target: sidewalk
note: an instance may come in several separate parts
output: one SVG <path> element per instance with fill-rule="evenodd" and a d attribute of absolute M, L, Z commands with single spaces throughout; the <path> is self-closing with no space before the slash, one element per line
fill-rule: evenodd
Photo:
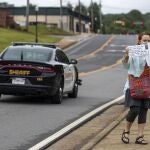
<path fill-rule="evenodd" d="M 108 109 L 101 114 L 96 117 L 85 124 L 76 130 L 67 135 L 60 140 L 53 144 L 49 146 L 46 150 L 150 150 L 150 110 L 148 113 L 146 127 L 144 132 L 145 136 L 145 138 L 149 143 L 148 145 L 140 145 L 134 144 L 137 134 L 137 121 L 136 119 L 131 129 L 130 139 L 130 143 L 128 144 L 124 144 L 121 140 L 121 135 L 123 130 L 125 126 L 125 119 L 123 119 L 126 115 L 128 111 L 124 109 L 124 105 L 114 105 L 114 106 Z"/>
<path fill-rule="evenodd" d="M 124 106 L 120 104 L 116 105 L 114 105 L 108 109 L 104 111 L 104 112 L 97 115 L 96 117 L 89 121 L 85 124 L 84 124 L 80 127 L 65 136 L 60 140 L 53 144 L 49 146 L 46 150 L 81 150 L 83 146 L 92 140 L 96 135 L 102 131 L 110 124 L 122 114 L 125 110 Z M 87 150 L 86 148 L 85 150 Z M 110 128 L 109 129 L 110 131 Z"/>
<path fill-rule="evenodd" d="M 93 148 L 91 149 L 94 150 L 150 150 L 150 111 L 149 110 L 147 118 L 147 122 L 144 133 L 145 137 L 145 138 L 149 143 L 148 145 L 142 145 L 136 144 L 134 143 L 137 136 L 137 121 L 136 119 L 131 129 L 130 139 L 130 143 L 128 144 L 124 144 L 121 140 L 121 135 L 123 130 L 125 126 L 125 119 L 115 128 L 101 141 Z"/>
<path fill-rule="evenodd" d="M 60 48 L 65 49 L 83 40 L 85 40 L 96 35 L 97 34 L 91 34 L 93 33 L 89 34 L 88 33 L 86 34 L 87 33 L 83 34 L 69 36 L 64 36 L 62 40 L 57 43 L 58 44 Z M 59 37 L 58 35 L 57 37 Z"/>

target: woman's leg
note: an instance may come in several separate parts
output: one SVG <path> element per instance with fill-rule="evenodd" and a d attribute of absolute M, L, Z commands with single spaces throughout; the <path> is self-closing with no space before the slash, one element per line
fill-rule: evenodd
<path fill-rule="evenodd" d="M 146 123 L 147 113 L 148 109 L 146 108 L 141 108 L 140 111 L 138 118 L 138 137 L 136 139 L 135 143 L 138 144 L 142 144 L 143 145 L 148 144 L 147 141 L 144 140 L 144 134 L 143 134 Z"/>
<path fill-rule="evenodd" d="M 138 118 L 138 136 L 143 136 L 144 129 L 146 124 L 147 113 L 148 109 L 146 108 L 141 108 L 140 111 Z"/>
<path fill-rule="evenodd" d="M 130 130 L 135 119 L 139 113 L 140 111 L 140 107 L 132 106 L 134 107 L 130 107 L 130 109 L 126 117 L 126 123 L 124 132 L 122 134 L 122 141 L 125 143 L 129 143 L 129 136 Z"/>
<path fill-rule="evenodd" d="M 138 124 L 138 136 L 143 136 L 144 129 L 145 127 L 145 123 L 141 123 L 143 124 Z"/>
<path fill-rule="evenodd" d="M 133 123 L 131 122 L 126 121 L 125 130 L 126 132 L 130 132 L 130 130 L 132 126 Z"/>
<path fill-rule="evenodd" d="M 130 107 L 130 109 L 126 117 L 126 125 L 125 129 L 126 131 L 130 131 L 130 129 L 135 119 L 138 115 L 140 112 L 140 107 L 135 106 L 131 106 L 133 107 Z"/>

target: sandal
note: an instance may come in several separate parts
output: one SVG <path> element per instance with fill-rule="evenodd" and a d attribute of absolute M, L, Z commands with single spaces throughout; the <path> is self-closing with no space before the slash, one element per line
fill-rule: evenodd
<path fill-rule="evenodd" d="M 126 144 L 130 143 L 129 142 L 129 137 L 125 136 L 128 135 L 131 133 L 128 131 L 126 133 L 125 129 L 122 134 L 122 141 Z"/>
<path fill-rule="evenodd" d="M 144 145 L 148 144 L 144 139 L 144 135 L 142 136 L 140 136 L 136 138 L 135 144 L 139 144 Z"/>

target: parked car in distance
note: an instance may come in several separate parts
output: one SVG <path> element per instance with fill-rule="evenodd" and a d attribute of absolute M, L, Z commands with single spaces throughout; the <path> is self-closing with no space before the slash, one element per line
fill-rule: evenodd
<path fill-rule="evenodd" d="M 1 53 L 0 58 L 0 94 L 11 95 L 40 95 L 47 96 L 52 103 L 59 104 L 62 102 L 62 98 L 64 94 L 68 94 L 68 97 L 76 98 L 78 94 L 78 85 L 82 85 L 78 75 L 78 70 L 76 66 L 77 60 L 74 59 L 70 60 L 64 52 L 60 48 L 55 45 L 51 44 L 32 43 L 22 42 L 16 42 L 8 47 Z"/>

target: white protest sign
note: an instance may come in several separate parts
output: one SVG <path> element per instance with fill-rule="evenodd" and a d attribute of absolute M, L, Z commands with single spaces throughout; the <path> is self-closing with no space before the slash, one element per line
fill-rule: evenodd
<path fill-rule="evenodd" d="M 148 45 L 147 49 L 148 47 L 148 55 L 146 57 L 146 61 L 148 66 L 150 66 L 150 43 L 148 43 L 147 47 Z"/>
<path fill-rule="evenodd" d="M 150 52 L 150 43 L 146 44 L 138 45 L 129 46 L 126 48 L 130 51 L 127 52 L 129 52 L 129 56 L 133 57 L 137 57 L 135 56 L 140 57 L 138 56 L 142 57 L 146 57 L 149 56 Z"/>

